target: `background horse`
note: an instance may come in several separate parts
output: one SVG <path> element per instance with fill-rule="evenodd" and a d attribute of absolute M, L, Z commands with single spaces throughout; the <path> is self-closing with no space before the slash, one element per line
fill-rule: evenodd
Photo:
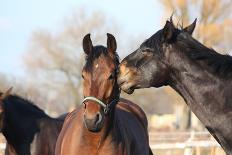
<path fill-rule="evenodd" d="M 5 93 L 1 93 L 0 102 L 0 129 L 7 141 L 7 144 L 5 152 L 6 155 L 55 155 L 55 146 L 57 138 L 62 126 L 64 120 L 64 116 L 62 114 L 61 118 L 54 119 L 45 114 L 43 111 L 29 101 L 15 95 L 10 95 L 11 88 Z"/>
<path fill-rule="evenodd" d="M 160 30 L 144 42 L 138 49 L 123 60 L 120 67 L 120 72 L 118 82 L 123 90 L 128 93 L 133 93 L 133 90 L 148 87 L 160 87 L 166 85 L 168 85 L 175 89 L 185 100 L 187 104 L 190 108 L 202 122 L 209 131 L 221 145 L 227 154 L 232 154 L 232 96 L 232 58 L 227 55 L 222 55 L 206 47 L 191 37 L 191 35 L 195 27 L 196 21 L 188 27 L 181 29 L 176 28 L 171 20 L 166 22 L 164 28 Z"/>
<path fill-rule="evenodd" d="M 121 154 L 130 155 L 149 155 L 149 145 L 147 127 L 147 119 L 145 114 L 140 107 L 130 101 L 123 99 L 119 99 L 120 92 L 116 76 L 119 60 L 116 50 L 116 41 L 113 35 L 107 33 L 107 49 L 103 46 L 93 46 L 90 37 L 90 33 L 83 38 L 83 48 L 86 55 L 86 63 L 83 69 L 83 87 L 84 85 L 83 93 L 85 97 L 82 106 L 75 110 L 67 116 L 56 146 L 56 155 L 78 155 L 76 154 L 85 155 L 123 155 Z M 152 154 L 151 150 L 150 154 Z"/>

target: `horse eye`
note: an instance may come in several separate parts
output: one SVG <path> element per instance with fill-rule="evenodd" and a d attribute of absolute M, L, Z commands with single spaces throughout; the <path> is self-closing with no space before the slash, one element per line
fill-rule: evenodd
<path fill-rule="evenodd" d="M 82 79 L 84 79 L 83 73 L 82 75 Z"/>
<path fill-rule="evenodd" d="M 141 52 L 146 53 L 153 52 L 153 49 L 149 48 L 146 48 L 141 50 L 143 51 Z"/>
<path fill-rule="evenodd" d="M 143 49 L 142 52 L 144 53 L 148 52 L 147 49 Z"/>

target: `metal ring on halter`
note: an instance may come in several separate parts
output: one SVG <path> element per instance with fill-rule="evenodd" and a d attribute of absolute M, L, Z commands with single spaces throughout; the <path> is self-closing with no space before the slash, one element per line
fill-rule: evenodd
<path fill-rule="evenodd" d="M 103 107 L 104 113 L 107 114 L 109 112 L 110 108 L 111 107 L 115 104 L 117 103 L 118 99 L 115 99 L 108 104 L 106 104 L 100 100 L 94 97 L 90 96 L 86 97 L 85 97 L 82 102 L 82 104 L 85 104 L 86 101 L 89 100 L 96 102 L 98 104 Z"/>
<path fill-rule="evenodd" d="M 109 106 L 108 103 L 104 109 L 104 114 L 107 114 L 109 111 Z"/>

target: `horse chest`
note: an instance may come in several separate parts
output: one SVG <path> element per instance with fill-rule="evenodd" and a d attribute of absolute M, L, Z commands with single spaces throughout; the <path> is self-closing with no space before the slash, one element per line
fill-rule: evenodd
<path fill-rule="evenodd" d="M 101 146 L 100 147 L 101 139 L 101 138 L 96 136 L 94 137 L 89 138 L 85 137 L 88 135 L 78 134 L 82 131 L 78 130 L 74 132 L 73 131 L 72 134 L 69 134 L 65 135 L 63 141 L 61 145 L 62 149 L 61 154 L 64 155 L 68 154 L 69 155 L 110 155 L 114 155 L 113 149 L 113 145 L 111 142 L 110 137 L 105 140 L 103 145 Z"/>
<path fill-rule="evenodd" d="M 81 155 L 90 155 L 88 154 L 95 155 L 116 155 L 116 152 L 114 152 L 115 148 L 114 150 L 111 142 L 110 144 L 109 141 L 105 141 L 103 145 L 103 146 L 100 147 L 99 143 L 91 145 L 85 145 L 85 142 L 84 142 L 77 148 L 77 152 Z M 117 155 L 119 155 L 118 153 Z"/>

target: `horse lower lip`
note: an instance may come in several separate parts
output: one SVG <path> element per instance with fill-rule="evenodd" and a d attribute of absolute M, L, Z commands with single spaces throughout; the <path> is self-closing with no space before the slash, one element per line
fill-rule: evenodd
<path fill-rule="evenodd" d="M 132 94 L 134 91 L 135 90 L 130 88 L 124 91 L 128 94 Z"/>
<path fill-rule="evenodd" d="M 133 85 L 125 82 L 122 82 L 124 83 L 120 86 L 122 90 L 128 94 L 132 94 L 134 92 L 134 88 Z"/>
<path fill-rule="evenodd" d="M 92 132 L 96 133 L 100 131 L 100 129 L 87 129 L 91 132 Z"/>

